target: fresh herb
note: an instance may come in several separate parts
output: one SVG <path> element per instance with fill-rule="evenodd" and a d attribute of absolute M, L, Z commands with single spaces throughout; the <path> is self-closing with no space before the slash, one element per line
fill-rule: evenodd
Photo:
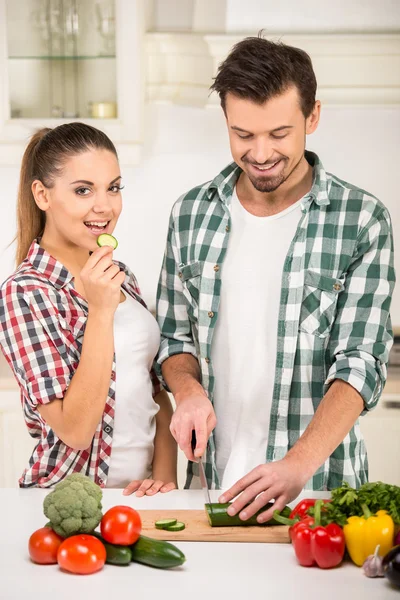
<path fill-rule="evenodd" d="M 386 510 L 392 518 L 395 524 L 400 525 L 400 487 L 379 482 L 366 483 L 357 489 L 353 488 L 345 481 L 342 486 L 331 490 L 332 501 L 324 505 L 323 518 L 324 524 L 334 522 L 343 527 L 346 523 L 349 516 L 363 516 L 362 504 L 366 505 L 372 514 L 376 513 L 379 510 Z M 307 512 L 309 515 L 314 516 L 314 509 L 312 506 Z"/>

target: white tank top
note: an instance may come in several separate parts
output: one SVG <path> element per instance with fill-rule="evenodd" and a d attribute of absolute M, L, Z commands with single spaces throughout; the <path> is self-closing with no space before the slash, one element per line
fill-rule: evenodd
<path fill-rule="evenodd" d="M 222 489 L 228 488 L 255 467 L 266 462 L 266 456 L 275 371 L 278 323 L 282 275 L 284 262 L 301 216 L 300 200 L 282 212 L 269 217 L 258 217 L 251 214 L 241 205 L 235 190 L 232 198 L 231 211 L 232 226 L 227 253 L 222 268 L 220 307 L 212 344 L 212 357 L 215 380 L 214 403 L 217 420 L 215 433 L 216 449 L 216 463 Z"/>
<path fill-rule="evenodd" d="M 118 305 L 114 319 L 114 339 L 116 358 L 116 388 L 115 415 L 109 472 L 106 487 L 123 488 L 134 479 L 144 479 L 151 476 L 154 449 L 155 425 L 155 416 L 159 409 L 152 396 L 152 385 L 150 377 L 150 371 L 160 343 L 160 333 L 159 328 L 152 314 L 137 301 L 127 294 L 126 300 Z"/>

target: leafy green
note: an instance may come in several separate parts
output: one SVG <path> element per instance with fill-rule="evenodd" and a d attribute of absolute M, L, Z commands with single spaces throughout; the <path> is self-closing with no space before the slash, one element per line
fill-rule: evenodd
<path fill-rule="evenodd" d="M 400 525 L 400 487 L 382 482 L 376 482 L 366 483 L 357 489 L 353 488 L 345 481 L 342 486 L 331 490 L 332 501 L 324 505 L 323 518 L 323 524 L 334 522 L 343 527 L 346 523 L 349 516 L 363 516 L 363 511 L 362 506 L 364 503 L 373 514 L 380 510 L 386 510 L 391 516 L 395 524 Z M 308 514 L 314 516 L 314 508 L 312 507 L 308 510 Z"/>

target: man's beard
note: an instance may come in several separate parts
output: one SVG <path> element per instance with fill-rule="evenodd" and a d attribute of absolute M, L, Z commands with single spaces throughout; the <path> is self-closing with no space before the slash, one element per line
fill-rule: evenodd
<path fill-rule="evenodd" d="M 253 186 L 257 191 L 266 193 L 270 192 L 274 192 L 281 184 L 285 182 L 287 178 L 285 177 L 283 169 L 280 174 L 275 177 L 271 178 L 263 177 L 255 177 L 249 174 L 247 174 Z"/>
<path fill-rule="evenodd" d="M 285 167 L 277 176 L 273 177 L 264 176 L 256 177 L 252 174 L 246 172 L 247 175 L 254 188 L 259 192 L 268 193 L 276 191 L 293 173 L 299 165 L 303 157 L 301 157 L 297 164 L 293 168 L 286 176 L 285 173 Z M 242 161 L 246 163 L 255 164 L 244 157 L 242 157 Z M 287 157 L 280 159 L 285 163 L 288 161 Z"/>

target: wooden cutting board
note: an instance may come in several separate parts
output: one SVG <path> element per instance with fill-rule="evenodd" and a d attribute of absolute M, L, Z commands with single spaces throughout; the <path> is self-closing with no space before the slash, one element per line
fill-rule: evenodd
<path fill-rule="evenodd" d="M 174 541 L 233 542 L 285 543 L 289 543 L 290 540 L 287 526 L 256 526 L 214 527 L 210 526 L 206 515 L 205 510 L 141 510 L 140 514 L 142 521 L 142 531 L 143 535 L 162 540 Z M 178 532 L 170 532 L 163 530 L 159 530 L 155 528 L 155 521 L 168 518 L 174 518 L 181 522 L 185 523 L 185 530 Z"/>

